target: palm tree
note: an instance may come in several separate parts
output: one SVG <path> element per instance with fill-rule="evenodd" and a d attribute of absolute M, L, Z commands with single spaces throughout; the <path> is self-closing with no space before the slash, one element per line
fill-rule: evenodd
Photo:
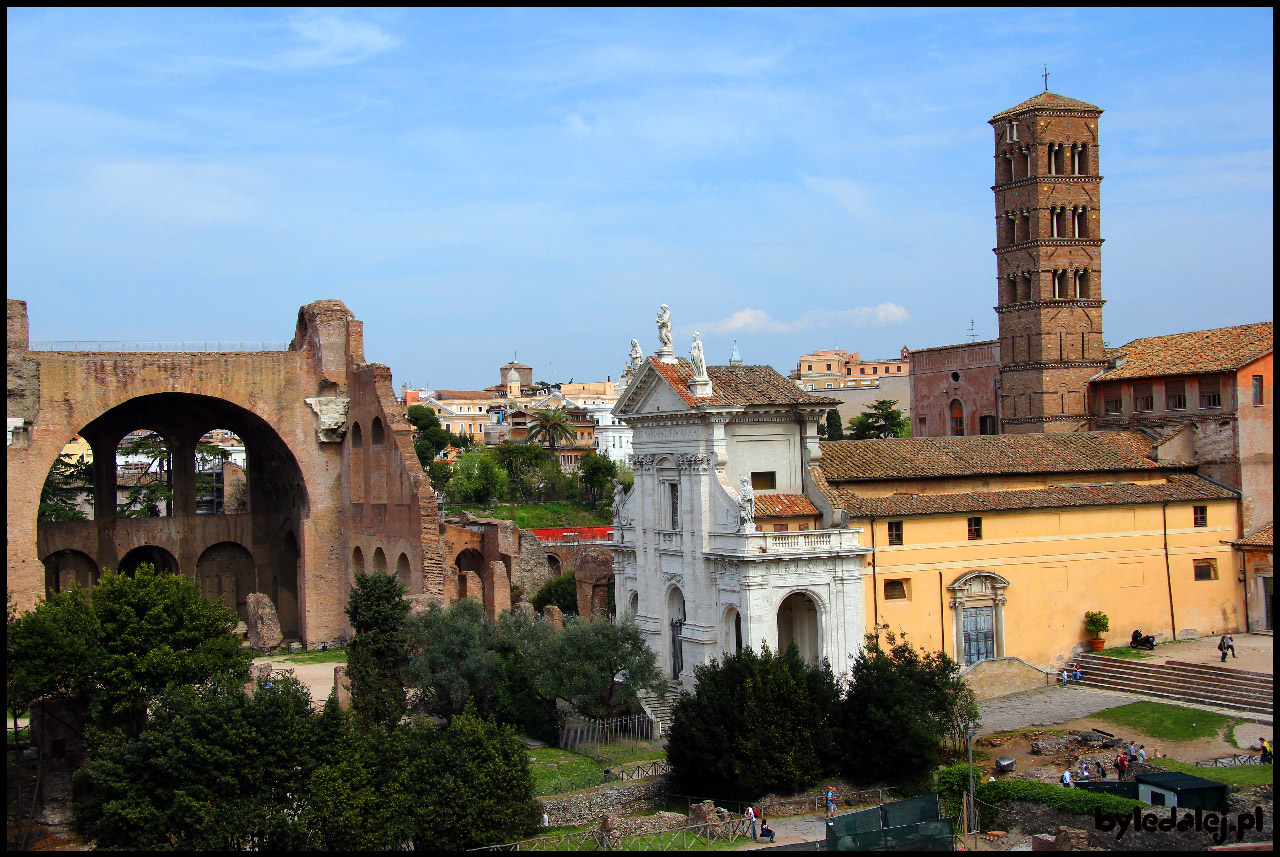
<path fill-rule="evenodd" d="M 575 431 L 564 408 L 535 410 L 530 419 L 527 437 L 529 441 L 545 440 L 549 444 L 551 453 L 554 459 L 558 443 L 571 446 L 575 438 Z"/>

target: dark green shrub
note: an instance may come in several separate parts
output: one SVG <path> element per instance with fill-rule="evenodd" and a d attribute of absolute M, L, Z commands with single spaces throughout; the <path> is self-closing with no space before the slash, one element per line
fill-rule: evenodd
<path fill-rule="evenodd" d="M 537 612 L 541 612 L 544 607 L 550 604 L 557 607 L 566 615 L 576 615 L 578 611 L 576 578 L 575 572 L 571 570 L 545 583 L 538 591 L 531 600 L 532 605 Z"/>

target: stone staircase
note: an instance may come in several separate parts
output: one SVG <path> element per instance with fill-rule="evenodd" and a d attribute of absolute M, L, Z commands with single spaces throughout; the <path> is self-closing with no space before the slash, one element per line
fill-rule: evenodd
<path fill-rule="evenodd" d="M 672 720 L 671 710 L 682 688 L 681 684 L 674 680 L 669 680 L 667 684 L 667 695 L 665 699 L 661 699 L 655 694 L 645 691 L 638 692 L 638 696 L 646 713 L 653 718 L 657 726 L 655 738 L 660 736 L 665 737 L 670 727 Z"/>
<path fill-rule="evenodd" d="M 1274 698 L 1273 677 L 1267 674 L 1234 669 L 1218 664 L 1197 664 L 1170 660 L 1162 663 L 1114 658 L 1091 654 L 1080 654 L 1075 659 L 1083 673 L 1082 685 L 1099 689 L 1120 691 L 1179 701 L 1230 708 L 1272 718 Z"/>

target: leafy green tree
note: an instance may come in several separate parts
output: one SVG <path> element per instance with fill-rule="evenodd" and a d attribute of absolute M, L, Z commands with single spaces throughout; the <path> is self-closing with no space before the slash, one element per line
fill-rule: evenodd
<path fill-rule="evenodd" d="M 571 570 L 544 583 L 530 601 L 534 610 L 540 613 L 546 605 L 553 605 L 559 608 L 566 616 L 577 614 L 577 596 L 576 573 Z"/>
<path fill-rule="evenodd" d="M 836 771 L 840 687 L 826 662 L 807 664 L 793 645 L 778 656 L 765 646 L 759 654 L 748 647 L 719 661 L 695 667 L 695 692 L 682 694 L 674 709 L 667 750 L 674 784 L 684 794 L 724 796 L 752 800 L 768 792 L 793 793 Z"/>
<path fill-rule="evenodd" d="M 533 780 L 527 762 L 527 752 L 511 729 L 480 718 L 472 710 L 456 716 L 443 731 L 429 724 L 417 724 L 397 730 L 393 750 L 402 761 L 396 772 L 404 815 L 411 825 L 411 838 L 416 850 L 458 851 L 520 839 L 534 831 L 539 809 L 533 798 Z"/>
<path fill-rule="evenodd" d="M 355 634 L 348 648 L 347 674 L 351 684 L 352 704 L 357 715 L 365 723 L 390 727 L 399 722 L 406 709 L 403 673 L 406 665 L 408 639 L 404 629 L 410 606 L 404 599 L 405 586 L 396 576 L 380 573 L 366 574 L 357 572 L 346 610 Z"/>
<path fill-rule="evenodd" d="M 616 465 L 609 457 L 598 454 L 591 450 L 586 450 L 579 460 L 579 479 L 594 510 L 601 498 L 612 498 L 612 481 L 617 475 Z"/>
<path fill-rule="evenodd" d="M 919 783 L 937 766 L 941 742 L 965 731 L 977 722 L 977 709 L 971 692 L 959 677 L 959 666 L 943 652 L 922 652 L 911 647 L 906 638 L 888 634 L 886 645 L 870 634 L 851 668 L 851 681 L 842 705 L 844 765 L 846 775 L 864 781 L 881 780 L 893 783 Z"/>
<path fill-rule="evenodd" d="M 434 411 L 422 405 L 413 405 L 408 408 L 407 416 L 410 422 L 415 427 L 414 448 L 422 466 L 427 469 L 435 462 L 440 452 L 448 446 L 453 446 L 460 449 L 467 449 L 473 445 L 469 436 L 455 434 L 443 427 Z M 439 488 L 444 486 L 436 484 L 433 478 L 433 485 Z"/>
<path fill-rule="evenodd" d="M 893 400 L 877 400 L 870 408 L 857 417 L 849 419 L 849 428 L 846 438 L 854 440 L 911 436 L 910 420 L 896 407 L 897 402 Z"/>
<path fill-rule="evenodd" d="M 558 473 L 560 469 L 548 451 L 539 445 L 526 443 L 518 443 L 508 440 L 493 449 L 496 458 L 508 475 L 508 487 L 507 498 L 513 502 L 517 500 L 528 500 L 538 495 L 541 480 L 537 476 L 549 465 L 554 465 L 554 470 Z"/>
<path fill-rule="evenodd" d="M 77 461 L 73 455 L 60 454 L 51 468 L 41 491 L 37 519 L 41 521 L 75 521 L 86 520 L 87 516 L 79 507 L 79 497 L 87 492 L 92 497 L 94 476 L 92 462 Z"/>
<path fill-rule="evenodd" d="M 529 442 L 543 442 L 548 443 L 553 459 L 558 446 L 573 445 L 576 434 L 567 410 L 563 408 L 543 409 L 532 411 L 527 436 Z"/>
<path fill-rule="evenodd" d="M 458 504 L 468 502 L 486 506 L 496 497 L 503 497 L 507 494 L 508 480 L 506 471 L 501 467 L 492 451 L 485 448 L 477 448 L 463 453 L 456 463 L 453 476 L 448 485 L 447 491 L 450 499 Z"/>
<path fill-rule="evenodd" d="M 81 735 L 90 722 L 104 729 L 118 729 L 135 738 L 145 725 L 148 700 L 171 683 L 197 684 L 224 674 L 245 682 L 251 655 L 232 632 L 238 617 L 224 605 L 204 599 L 192 581 L 142 564 L 132 578 L 107 571 L 91 592 L 76 588 L 54 595 L 17 619 L 13 629 L 16 693 L 26 702 L 41 700 L 60 703 L 50 709 L 66 711 L 67 727 Z"/>
<path fill-rule="evenodd" d="M 552 637 L 548 655 L 540 665 L 539 683 L 552 695 L 564 699 L 585 714 L 606 718 L 618 717 L 636 702 L 638 690 L 665 693 L 665 680 L 657 667 L 656 656 L 632 618 L 628 616 L 614 624 L 604 617 L 573 617 L 567 620 L 563 630 Z"/>
<path fill-rule="evenodd" d="M 426 713 L 450 719 L 463 712 L 471 701 L 482 716 L 495 717 L 499 709 L 502 678 L 502 666 L 482 605 L 473 598 L 465 598 L 446 609 L 432 603 L 425 612 L 409 617 L 406 630 L 411 652 L 407 672 L 416 690 L 414 708 Z"/>
<path fill-rule="evenodd" d="M 200 685 L 172 684 L 153 701 L 151 718 L 138 736 L 124 741 L 110 733 L 90 730 L 90 762 L 84 774 L 90 797 L 74 807 L 74 826 L 100 848 L 140 850 L 278 850 L 305 846 L 306 837 L 295 816 L 315 762 L 313 737 L 314 721 L 307 689 L 290 676 L 276 677 L 249 696 L 238 679 L 224 676 Z"/>
<path fill-rule="evenodd" d="M 433 489 L 442 491 L 447 490 L 447 487 L 453 476 L 453 464 L 445 460 L 432 460 L 427 467 L 428 476 Z"/>
<path fill-rule="evenodd" d="M 536 681 L 537 665 L 546 660 L 551 642 L 556 632 L 541 616 L 523 610 L 499 615 L 492 638 L 502 671 L 499 722 L 512 724 L 521 732 L 554 744 L 559 738 L 559 714 L 554 696 L 544 692 Z"/>
<path fill-rule="evenodd" d="M 828 440 L 841 440 L 845 439 L 845 433 L 841 421 L 838 409 L 833 408 L 827 411 L 825 423 L 826 429 L 826 436 Z"/>

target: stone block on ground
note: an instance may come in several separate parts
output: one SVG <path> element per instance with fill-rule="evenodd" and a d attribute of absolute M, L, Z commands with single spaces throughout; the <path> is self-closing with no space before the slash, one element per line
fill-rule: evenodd
<path fill-rule="evenodd" d="M 1066 827 L 1058 827 L 1056 831 L 1056 845 L 1058 851 L 1092 850 L 1089 844 L 1088 834 L 1086 830 Z"/>
<path fill-rule="evenodd" d="M 265 593 L 250 593 L 246 600 L 246 609 L 247 615 L 245 621 L 251 646 L 256 650 L 266 652 L 274 650 L 283 643 L 283 636 L 275 607 L 270 598 Z"/>
<path fill-rule="evenodd" d="M 1034 755 L 1054 755 L 1066 749 L 1072 742 L 1074 736 L 1051 736 L 1034 740 L 1031 745 L 1031 753 Z"/>
<path fill-rule="evenodd" d="M 543 615 L 547 622 L 556 628 L 564 628 L 564 615 L 562 610 L 558 607 L 554 605 L 548 605 L 543 608 Z"/>

